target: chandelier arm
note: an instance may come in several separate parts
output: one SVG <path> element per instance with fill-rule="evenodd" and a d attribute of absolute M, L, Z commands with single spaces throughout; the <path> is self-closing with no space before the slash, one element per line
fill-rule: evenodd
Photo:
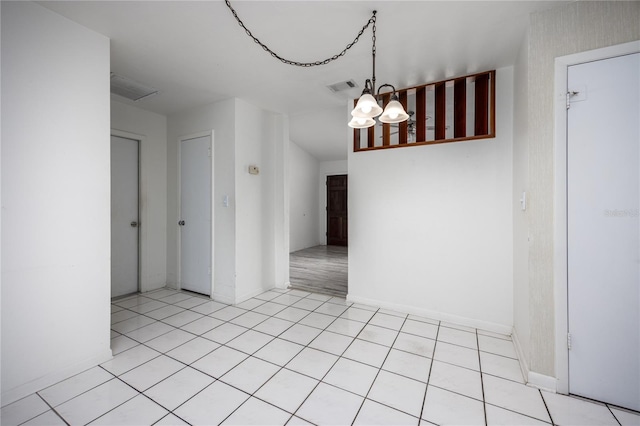
<path fill-rule="evenodd" d="M 374 57 L 374 73 L 373 82 L 375 88 L 375 33 L 376 11 L 374 11 L 371 17 L 359 32 L 353 41 L 346 46 L 341 52 L 323 60 L 310 62 L 302 62 L 290 60 L 282 57 L 269 48 L 266 44 L 262 43 L 244 24 L 231 4 L 229 0 L 225 0 L 226 5 L 229 9 L 238 23 L 245 31 L 247 35 L 273 57 L 288 65 L 303 67 L 310 67 L 324 65 L 336 60 L 345 55 L 347 51 L 357 43 L 364 32 L 373 23 L 374 33 L 374 45 L 373 49 Z"/>
<path fill-rule="evenodd" d="M 392 94 L 392 98 L 397 97 L 396 94 L 396 90 L 394 86 L 390 84 L 383 84 L 378 88 L 377 95 L 380 95 L 380 90 L 385 87 L 389 87 L 391 88 L 393 92 Z"/>

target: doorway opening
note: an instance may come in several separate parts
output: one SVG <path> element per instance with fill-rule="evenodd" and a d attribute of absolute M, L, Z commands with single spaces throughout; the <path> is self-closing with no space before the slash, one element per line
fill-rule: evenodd
<path fill-rule="evenodd" d="M 320 245 L 300 250 L 290 254 L 290 280 L 291 288 L 338 297 L 346 297 L 348 290 L 348 196 L 347 192 L 348 180 L 346 173 L 339 175 L 327 175 L 326 180 L 326 245 Z"/>

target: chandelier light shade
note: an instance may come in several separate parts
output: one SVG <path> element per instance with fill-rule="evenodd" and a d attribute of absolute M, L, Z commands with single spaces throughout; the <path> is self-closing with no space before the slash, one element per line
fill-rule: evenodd
<path fill-rule="evenodd" d="M 369 117 L 353 117 L 351 121 L 348 124 L 349 127 L 357 129 L 367 128 L 372 126 L 375 125 L 375 121 L 373 118 Z"/>
<path fill-rule="evenodd" d="M 351 113 L 352 116 L 355 117 L 373 118 L 381 114 L 383 110 L 378 104 L 375 98 L 371 94 L 365 93 L 359 99 L 354 109 Z"/>
<path fill-rule="evenodd" d="M 399 123 L 404 121 L 408 119 L 409 115 L 405 111 L 403 107 L 397 98 L 393 99 L 388 103 L 379 119 L 380 122 L 387 123 Z"/>

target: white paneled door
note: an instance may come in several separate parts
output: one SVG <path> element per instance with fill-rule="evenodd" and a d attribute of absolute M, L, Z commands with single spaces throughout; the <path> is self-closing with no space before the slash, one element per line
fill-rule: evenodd
<path fill-rule="evenodd" d="M 568 236 L 568 301 L 570 342 L 569 357 L 569 389 L 571 393 L 640 411 L 640 131 L 640 54 L 632 54 L 568 67 L 568 89 L 579 93 L 572 94 L 568 116 L 567 156 Z"/>
<path fill-rule="evenodd" d="M 138 274 L 139 243 L 138 220 L 139 186 L 138 182 L 139 170 L 139 141 L 111 135 L 111 296 L 116 297 L 136 292 L 138 291 Z"/>
<path fill-rule="evenodd" d="M 181 288 L 210 296 L 212 290 L 211 277 L 212 218 L 211 211 L 211 178 L 212 174 L 211 159 L 211 136 L 204 136 L 195 138 L 180 140 L 180 216 L 178 224 L 180 231 L 180 280 Z"/>

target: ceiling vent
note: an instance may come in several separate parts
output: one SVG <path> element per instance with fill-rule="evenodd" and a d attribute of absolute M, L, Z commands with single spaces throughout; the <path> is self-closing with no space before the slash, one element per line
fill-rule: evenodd
<path fill-rule="evenodd" d="M 158 90 L 144 85 L 122 76 L 112 73 L 111 72 L 110 85 L 112 94 L 115 94 L 134 101 L 138 101 L 154 95 L 158 93 Z"/>
<path fill-rule="evenodd" d="M 347 80 L 349 81 L 345 81 L 337 83 L 327 86 L 333 93 L 336 93 L 345 91 L 358 87 L 356 83 L 352 80 Z"/>

